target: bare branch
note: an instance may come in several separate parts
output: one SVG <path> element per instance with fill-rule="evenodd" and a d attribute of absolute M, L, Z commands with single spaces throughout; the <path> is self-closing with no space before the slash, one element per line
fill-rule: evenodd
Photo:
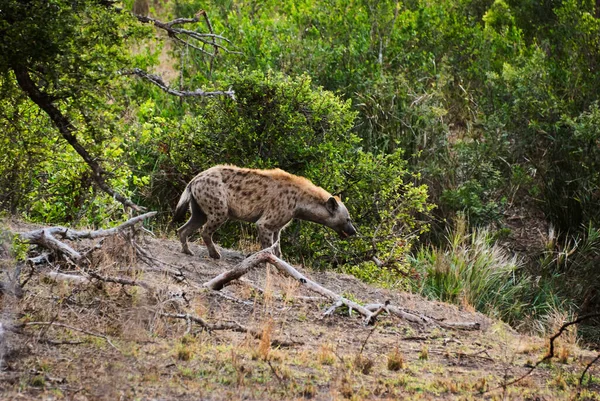
<path fill-rule="evenodd" d="M 29 322 L 22 324 L 25 326 L 54 326 L 61 327 L 81 332 L 88 335 L 98 337 L 104 339 L 110 345 L 115 349 L 120 352 L 120 351 L 111 341 L 107 336 L 102 334 L 96 333 L 90 331 L 65 324 L 56 322 L 45 322 L 39 321 L 41 322 Z"/>
<path fill-rule="evenodd" d="M 205 287 L 214 290 L 221 290 L 225 285 L 231 281 L 239 278 L 260 264 L 265 262 L 268 260 L 271 253 L 275 248 L 277 243 L 272 246 L 256 253 L 245 259 L 237 266 L 231 270 L 223 273 L 202 285 Z"/>
<path fill-rule="evenodd" d="M 335 302 L 340 302 L 348 307 L 357 311 L 366 318 L 364 322 L 367 325 L 373 323 L 373 313 L 361 305 L 343 297 L 307 278 L 286 262 L 272 254 L 268 254 L 268 261 L 281 271 L 297 280 L 303 285 L 310 290 L 326 297 Z"/>
<path fill-rule="evenodd" d="M 86 238 L 91 239 L 101 238 L 116 234 L 138 223 L 147 218 L 154 216 L 158 212 L 149 212 L 142 215 L 134 217 L 116 227 L 91 231 L 82 231 L 74 230 L 64 227 L 50 227 L 23 233 L 16 233 L 22 239 L 30 243 L 39 245 L 56 252 L 75 262 L 86 260 L 88 253 L 82 254 L 77 251 L 67 244 L 56 239 L 53 235 L 57 235 L 70 240 Z"/>
<path fill-rule="evenodd" d="M 548 353 L 534 365 L 524 374 L 519 377 L 508 382 L 504 383 L 500 386 L 491 389 L 486 392 L 490 392 L 500 388 L 505 388 L 518 382 L 522 380 L 526 377 L 530 375 L 539 365 L 548 360 L 554 357 L 554 342 L 567 328 L 571 326 L 592 318 L 600 317 L 600 313 L 594 313 L 590 314 L 584 315 L 572 321 L 566 323 L 562 325 L 558 331 L 554 335 L 550 337 L 550 341 Z M 596 358 L 592 363 L 588 365 L 584 371 L 584 375 L 588 368 L 599 358 Z M 582 380 L 580 377 L 580 384 Z"/>
<path fill-rule="evenodd" d="M 262 333 L 256 330 L 246 327 L 235 321 L 229 322 L 212 324 L 197 316 L 188 314 L 176 314 L 160 312 L 156 312 L 161 316 L 172 318 L 182 319 L 187 321 L 191 321 L 199 325 L 209 331 L 231 330 L 232 331 L 250 334 L 253 337 L 259 339 L 262 337 Z M 298 342 L 290 342 L 278 340 L 272 340 L 271 343 L 275 346 L 287 347 L 302 344 Z"/>
<path fill-rule="evenodd" d="M 109 229 L 89 230 L 74 230 L 66 227 L 58 226 L 40 229 L 23 233 L 17 233 L 22 239 L 30 241 L 37 238 L 45 233 L 49 235 L 57 235 L 64 239 L 74 240 L 79 239 L 96 239 L 114 235 L 148 218 L 155 216 L 158 212 L 152 211 L 132 218 L 117 226 Z"/>
<path fill-rule="evenodd" d="M 364 307 L 370 311 L 374 311 L 374 314 L 378 314 L 384 311 L 392 315 L 394 315 L 411 322 L 421 324 L 430 324 L 439 326 L 445 328 L 451 329 L 472 330 L 476 330 L 480 329 L 480 323 L 476 322 L 446 322 L 435 319 L 416 312 L 404 310 L 401 308 L 395 306 L 384 304 L 369 304 Z"/>
<path fill-rule="evenodd" d="M 181 38 L 180 36 L 182 36 L 199 41 L 199 42 L 211 45 L 214 49 L 214 53 L 207 53 L 212 57 L 216 56 L 219 49 L 223 50 L 228 53 L 240 53 L 231 51 L 216 41 L 218 40 L 231 43 L 228 39 L 220 35 L 214 33 L 208 16 L 204 10 L 198 12 L 194 18 L 178 18 L 168 22 L 163 22 L 153 17 L 133 14 L 141 23 L 152 23 L 154 26 L 167 32 L 168 36 L 189 45 L 194 45 L 189 41 Z M 206 23 L 210 33 L 201 33 L 196 31 L 183 28 L 174 28 L 175 25 L 191 24 L 200 22 L 200 16 L 202 16 Z"/>
<path fill-rule="evenodd" d="M 206 91 L 199 89 L 192 91 L 182 91 L 169 87 L 160 77 L 137 68 L 132 69 L 134 70 L 124 71 L 123 74 L 136 75 L 151 82 L 167 93 L 180 97 L 204 97 L 227 96 L 235 100 L 235 92 L 230 89 L 226 91 Z"/>
<path fill-rule="evenodd" d="M 93 272 L 87 273 L 92 277 L 98 280 L 105 282 L 117 283 L 117 284 L 133 286 L 139 286 L 148 290 L 152 290 L 155 288 L 147 282 L 140 280 L 132 279 L 121 277 L 117 277 L 103 276 L 97 273 Z"/>

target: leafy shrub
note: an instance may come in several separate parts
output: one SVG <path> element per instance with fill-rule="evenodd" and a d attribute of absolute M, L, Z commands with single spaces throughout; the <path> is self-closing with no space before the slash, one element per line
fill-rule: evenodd
<path fill-rule="evenodd" d="M 413 185 L 400 149 L 389 155 L 374 155 L 359 148 L 361 140 L 351 132 L 356 113 L 351 110 L 350 101 L 342 101 L 332 93 L 313 86 L 308 76 L 287 77 L 282 74 L 251 71 L 231 74 L 232 80 L 221 85 L 235 90 L 236 100 L 222 98 L 207 100 L 177 121 L 155 116 L 153 103 L 149 101 L 140 110 L 141 129 L 138 141 L 131 144 L 132 164 L 140 166 L 151 175 L 151 181 L 143 190 L 145 204 L 158 210 L 171 210 L 186 184 L 196 173 L 216 164 L 229 163 L 247 167 L 262 168 L 278 167 L 295 174 L 304 176 L 334 194 L 340 194 L 355 220 L 361 236 L 347 241 L 331 240 L 335 234 L 315 224 L 297 222 L 288 228 L 283 238 L 285 252 L 301 260 L 312 260 L 322 266 L 364 262 L 376 255 L 387 262 L 392 270 L 403 262 L 403 258 L 413 242 L 427 227 L 418 225 L 417 215 L 429 213 L 426 187 Z M 219 231 L 219 243 L 232 246 L 238 237 L 240 226 L 231 224 Z"/>

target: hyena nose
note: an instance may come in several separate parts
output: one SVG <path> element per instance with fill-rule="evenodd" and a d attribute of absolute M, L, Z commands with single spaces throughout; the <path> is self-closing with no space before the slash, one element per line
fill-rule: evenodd
<path fill-rule="evenodd" d="M 344 233 L 348 236 L 353 236 L 357 234 L 357 232 L 355 228 L 352 224 L 348 224 L 348 226 L 344 229 Z"/>

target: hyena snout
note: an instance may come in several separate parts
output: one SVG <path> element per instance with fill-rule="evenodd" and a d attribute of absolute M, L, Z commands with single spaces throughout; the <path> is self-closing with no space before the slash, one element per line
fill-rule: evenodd
<path fill-rule="evenodd" d="M 345 238 L 356 235 L 357 233 L 356 229 L 355 228 L 350 221 L 347 221 L 336 229 L 337 233 L 339 234 L 341 238 Z"/>

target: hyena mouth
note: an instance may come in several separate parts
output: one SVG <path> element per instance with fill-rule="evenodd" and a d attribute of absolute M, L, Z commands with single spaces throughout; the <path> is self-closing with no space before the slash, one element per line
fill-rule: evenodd
<path fill-rule="evenodd" d="M 342 230 L 341 232 L 343 237 L 345 238 L 349 237 L 349 234 Z"/>

